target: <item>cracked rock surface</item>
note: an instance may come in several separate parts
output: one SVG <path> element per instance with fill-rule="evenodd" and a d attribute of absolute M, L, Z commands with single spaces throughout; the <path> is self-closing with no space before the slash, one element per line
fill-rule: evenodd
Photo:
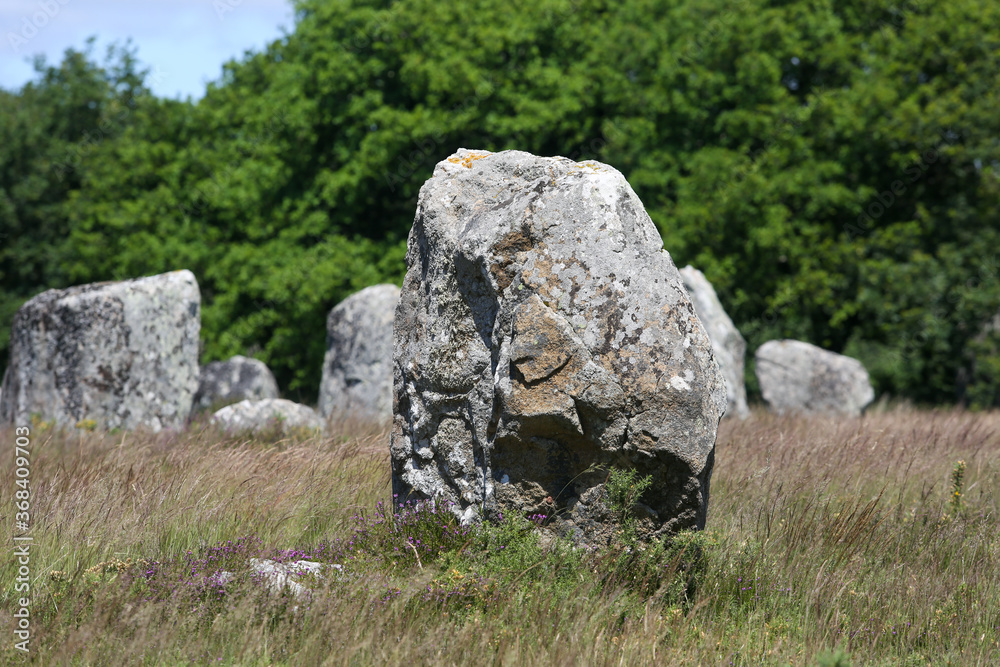
<path fill-rule="evenodd" d="M 194 274 L 184 270 L 128 281 L 98 283 L 45 292 L 29 300 L 15 315 L 12 331 L 9 365 L 5 376 L 0 404 L 0 423 L 29 423 L 32 413 L 70 428 L 83 420 L 92 420 L 102 428 L 146 428 L 153 431 L 184 426 L 190 412 L 199 377 L 198 353 L 200 324 L 200 293 Z"/>
<path fill-rule="evenodd" d="M 749 416 L 744 377 L 746 342 L 724 309 L 713 287 L 701 271 L 689 265 L 679 270 L 680 274 L 692 300 L 696 313 L 704 326 L 712 343 L 714 353 L 722 371 L 727 387 L 727 409 L 725 415 L 730 417 L 737 416 L 742 419 Z"/>
<path fill-rule="evenodd" d="M 874 398 L 874 392 L 866 370 L 859 360 L 826 350 L 806 342 L 791 340 L 767 341 L 756 351 L 756 373 L 762 394 L 772 410 L 778 413 L 827 414 L 857 416 Z"/>
<path fill-rule="evenodd" d="M 327 319 L 327 343 L 319 395 L 319 411 L 324 418 L 346 417 L 382 423 L 388 422 L 392 415 L 392 375 L 393 319 L 400 292 L 397 286 L 390 284 L 380 284 L 363 289 L 347 298 L 332 309 Z"/>
<path fill-rule="evenodd" d="M 603 488 L 610 467 L 628 468 L 653 477 L 653 485 L 642 498 L 642 533 L 648 537 L 705 525 L 717 427 L 726 405 L 726 388 L 708 338 L 671 259 L 637 196 L 619 172 L 602 163 L 538 157 L 520 151 L 490 152 L 461 150 L 437 165 L 433 177 L 422 186 L 407 253 L 407 272 L 394 322 L 394 417 L 391 440 L 393 490 L 400 498 L 447 497 L 464 522 L 493 517 L 504 511 L 555 516 L 554 529 L 581 543 L 600 545 L 617 530 Z"/>

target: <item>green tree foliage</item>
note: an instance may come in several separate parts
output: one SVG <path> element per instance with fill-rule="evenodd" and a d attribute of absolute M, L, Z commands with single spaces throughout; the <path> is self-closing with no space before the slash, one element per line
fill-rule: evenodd
<path fill-rule="evenodd" d="M 90 61 L 91 41 L 84 52 L 68 50 L 60 67 L 46 67 L 43 59 L 36 60 L 37 81 L 28 84 L 17 94 L 0 90 L 0 326 L 0 351 L 6 352 L 13 314 L 25 299 L 48 286 L 66 285 L 74 280 L 73 269 L 60 243 L 69 230 L 65 204 L 71 193 L 81 188 L 84 180 L 75 167 L 103 142 L 117 135 L 130 122 L 128 100 L 147 91 L 141 87 L 142 74 L 137 72 L 135 60 L 127 49 L 111 49 L 107 58 L 116 64 L 106 70 Z"/>
<path fill-rule="evenodd" d="M 772 337 L 794 337 L 858 357 L 869 367 L 878 391 L 926 402 L 965 400 L 980 406 L 1000 404 L 1000 327 L 986 325 L 1000 309 L 997 207 L 1000 190 L 1000 122 L 996 115 L 1000 53 L 1000 7 L 984 0 L 922 0 L 900 5 L 828 0 L 566 0 L 435 2 L 428 0 L 298 0 L 295 30 L 260 52 L 230 63 L 197 105 L 144 97 L 99 142 L 84 143 L 126 91 L 146 91 L 127 50 L 101 68 L 74 51 L 18 94 L 4 93 L 0 111 L 0 254 L 0 326 L 7 329 L 14 307 L 41 288 L 183 268 L 194 269 L 203 289 L 205 360 L 251 353 L 272 365 L 284 390 L 308 400 L 319 385 L 325 313 L 344 296 L 376 281 L 400 281 L 405 242 L 420 187 L 437 163 L 459 146 L 603 160 L 621 169 L 640 196 L 678 264 L 693 263 L 705 272 L 753 349 Z M 51 165 L 78 148 L 79 157 L 65 173 Z"/>

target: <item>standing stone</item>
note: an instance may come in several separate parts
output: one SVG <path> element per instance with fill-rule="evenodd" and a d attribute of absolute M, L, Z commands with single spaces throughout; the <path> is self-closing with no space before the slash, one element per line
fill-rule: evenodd
<path fill-rule="evenodd" d="M 279 394 L 277 383 L 272 373 L 265 363 L 259 360 L 237 355 L 227 360 L 212 362 L 201 368 L 200 374 L 199 387 L 194 399 L 194 411 L 202 411 L 221 403 L 231 403 L 246 399 L 256 400 L 278 398 Z"/>
<path fill-rule="evenodd" d="M 200 293 L 193 273 L 184 270 L 129 281 L 98 283 L 45 292 L 29 300 L 15 315 L 11 336 L 10 361 L 0 401 L 0 423 L 29 423 L 32 413 L 66 427 L 84 420 L 94 420 L 100 428 L 146 428 L 153 431 L 184 426 L 198 385 L 198 353 L 200 322 Z"/>
<path fill-rule="evenodd" d="M 392 383 L 393 319 L 400 292 L 396 285 L 382 284 L 366 288 L 350 296 L 331 310 L 327 322 L 327 350 L 325 356 L 319 398 L 319 409 L 324 418 L 335 416 L 357 418 L 363 421 L 388 422 L 392 417 Z"/>
<path fill-rule="evenodd" d="M 833 414 L 856 416 L 874 399 L 874 392 L 867 372 L 859 360 L 822 349 L 809 343 L 791 340 L 765 342 L 756 352 L 756 373 L 762 394 L 772 410 L 778 413 Z"/>
<path fill-rule="evenodd" d="M 222 408 L 213 414 L 211 421 L 229 432 L 257 432 L 269 429 L 274 429 L 286 433 L 292 430 L 322 431 L 323 421 L 312 408 L 284 399 L 274 399 L 252 400 L 248 399 Z"/>
<path fill-rule="evenodd" d="M 501 511 L 554 516 L 554 529 L 580 543 L 603 544 L 618 528 L 604 486 L 612 466 L 652 476 L 653 486 L 641 497 L 641 535 L 649 537 L 705 524 L 717 426 L 726 404 L 725 386 L 707 338 L 670 257 L 643 206 L 622 175 L 606 164 L 537 157 L 517 150 L 492 154 L 462 150 L 438 164 L 421 191 L 408 245 L 406 274 L 394 325 L 394 417 L 391 446 L 393 488 L 398 500 L 437 497 L 454 503 L 452 510 L 465 522 L 497 517 Z"/>
<path fill-rule="evenodd" d="M 722 306 L 713 287 L 702 272 L 689 265 L 680 270 L 680 275 L 690 295 L 696 312 L 707 332 L 712 344 L 713 351 L 722 371 L 727 387 L 727 416 L 737 416 L 743 420 L 749 415 L 744 378 L 744 360 L 746 348 L 746 342 Z"/>

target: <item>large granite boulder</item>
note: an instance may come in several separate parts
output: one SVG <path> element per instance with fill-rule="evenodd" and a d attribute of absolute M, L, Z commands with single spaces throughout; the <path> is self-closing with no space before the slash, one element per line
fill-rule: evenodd
<path fill-rule="evenodd" d="M 278 398 L 279 394 L 277 383 L 272 373 L 266 364 L 259 360 L 237 355 L 227 360 L 212 362 L 201 368 L 199 386 L 194 399 L 194 411 L 203 411 L 223 403 L 229 404 L 247 399 L 256 400 Z"/>
<path fill-rule="evenodd" d="M 400 292 L 396 285 L 382 284 L 366 288 L 350 296 L 331 310 L 327 322 L 327 344 L 319 396 L 319 409 L 324 418 L 345 417 L 373 422 L 388 422 L 392 416 L 392 381 L 393 319 Z"/>
<path fill-rule="evenodd" d="M 398 499 L 439 497 L 465 522 L 497 517 L 501 511 L 553 516 L 555 529 L 582 544 L 603 544 L 619 527 L 605 484 L 613 467 L 652 476 L 653 486 L 642 496 L 640 536 L 650 537 L 705 524 L 717 426 L 726 404 L 725 386 L 706 333 L 650 218 L 622 175 L 606 164 L 537 157 L 517 150 L 492 154 L 462 150 L 438 164 L 421 191 L 408 245 L 406 275 L 394 324 L 394 419 L 391 437 L 392 488 Z"/>
<path fill-rule="evenodd" d="M 773 411 L 778 413 L 829 414 L 856 416 L 874 399 L 874 393 L 866 370 L 859 360 L 822 349 L 806 342 L 792 340 L 768 341 L 756 351 L 756 373 L 763 397 Z"/>
<path fill-rule="evenodd" d="M 746 349 L 746 342 L 722 306 L 713 287 L 702 272 L 689 265 L 679 270 L 681 277 L 694 305 L 695 311 L 706 330 L 711 341 L 713 350 L 727 384 L 727 407 L 726 416 L 737 416 L 742 419 L 749 415 L 744 378 L 744 360 Z"/>
<path fill-rule="evenodd" d="M 9 363 L 0 404 L 0 423 L 26 423 L 34 413 L 65 427 L 92 420 L 101 428 L 145 428 L 155 431 L 183 426 L 189 415 L 199 376 L 198 355 L 200 323 L 200 293 L 193 273 L 184 270 L 134 280 L 99 283 L 45 292 L 29 300 L 15 315 L 12 331 Z"/>
<path fill-rule="evenodd" d="M 271 430 L 282 433 L 291 433 L 297 431 L 323 431 L 323 422 L 319 415 L 310 407 L 284 399 L 274 399 L 252 400 L 248 399 L 222 408 L 212 415 L 211 421 L 223 429 L 233 433 L 247 432 L 254 433 Z"/>

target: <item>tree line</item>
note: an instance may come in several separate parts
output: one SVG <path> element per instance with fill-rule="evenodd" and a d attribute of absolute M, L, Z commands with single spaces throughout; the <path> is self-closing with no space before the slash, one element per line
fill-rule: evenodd
<path fill-rule="evenodd" d="M 150 77 L 128 45 L 95 56 L 92 43 L 67 51 L 59 64 L 36 63 L 36 77 L 19 91 L 0 91 L 0 371 L 6 361 L 12 315 L 26 299 L 47 288 L 189 268 L 198 276 L 203 296 L 203 363 L 242 352 L 268 362 L 287 396 L 314 401 L 321 373 L 326 312 L 342 298 L 371 283 L 401 281 L 406 240 L 420 188 L 438 162 L 460 146 L 601 160 L 621 170 L 646 206 L 675 262 L 703 269 L 752 350 L 770 338 L 796 338 L 856 357 L 870 370 L 877 392 L 922 403 L 990 407 L 1000 402 L 1000 270 L 997 211 L 1000 194 L 1000 6 L 985 0 L 913 0 L 901 5 L 858 0 L 505 0 L 441 3 L 428 0 L 297 0 L 293 32 L 231 63 L 197 102 L 157 98 L 148 88 Z"/>

